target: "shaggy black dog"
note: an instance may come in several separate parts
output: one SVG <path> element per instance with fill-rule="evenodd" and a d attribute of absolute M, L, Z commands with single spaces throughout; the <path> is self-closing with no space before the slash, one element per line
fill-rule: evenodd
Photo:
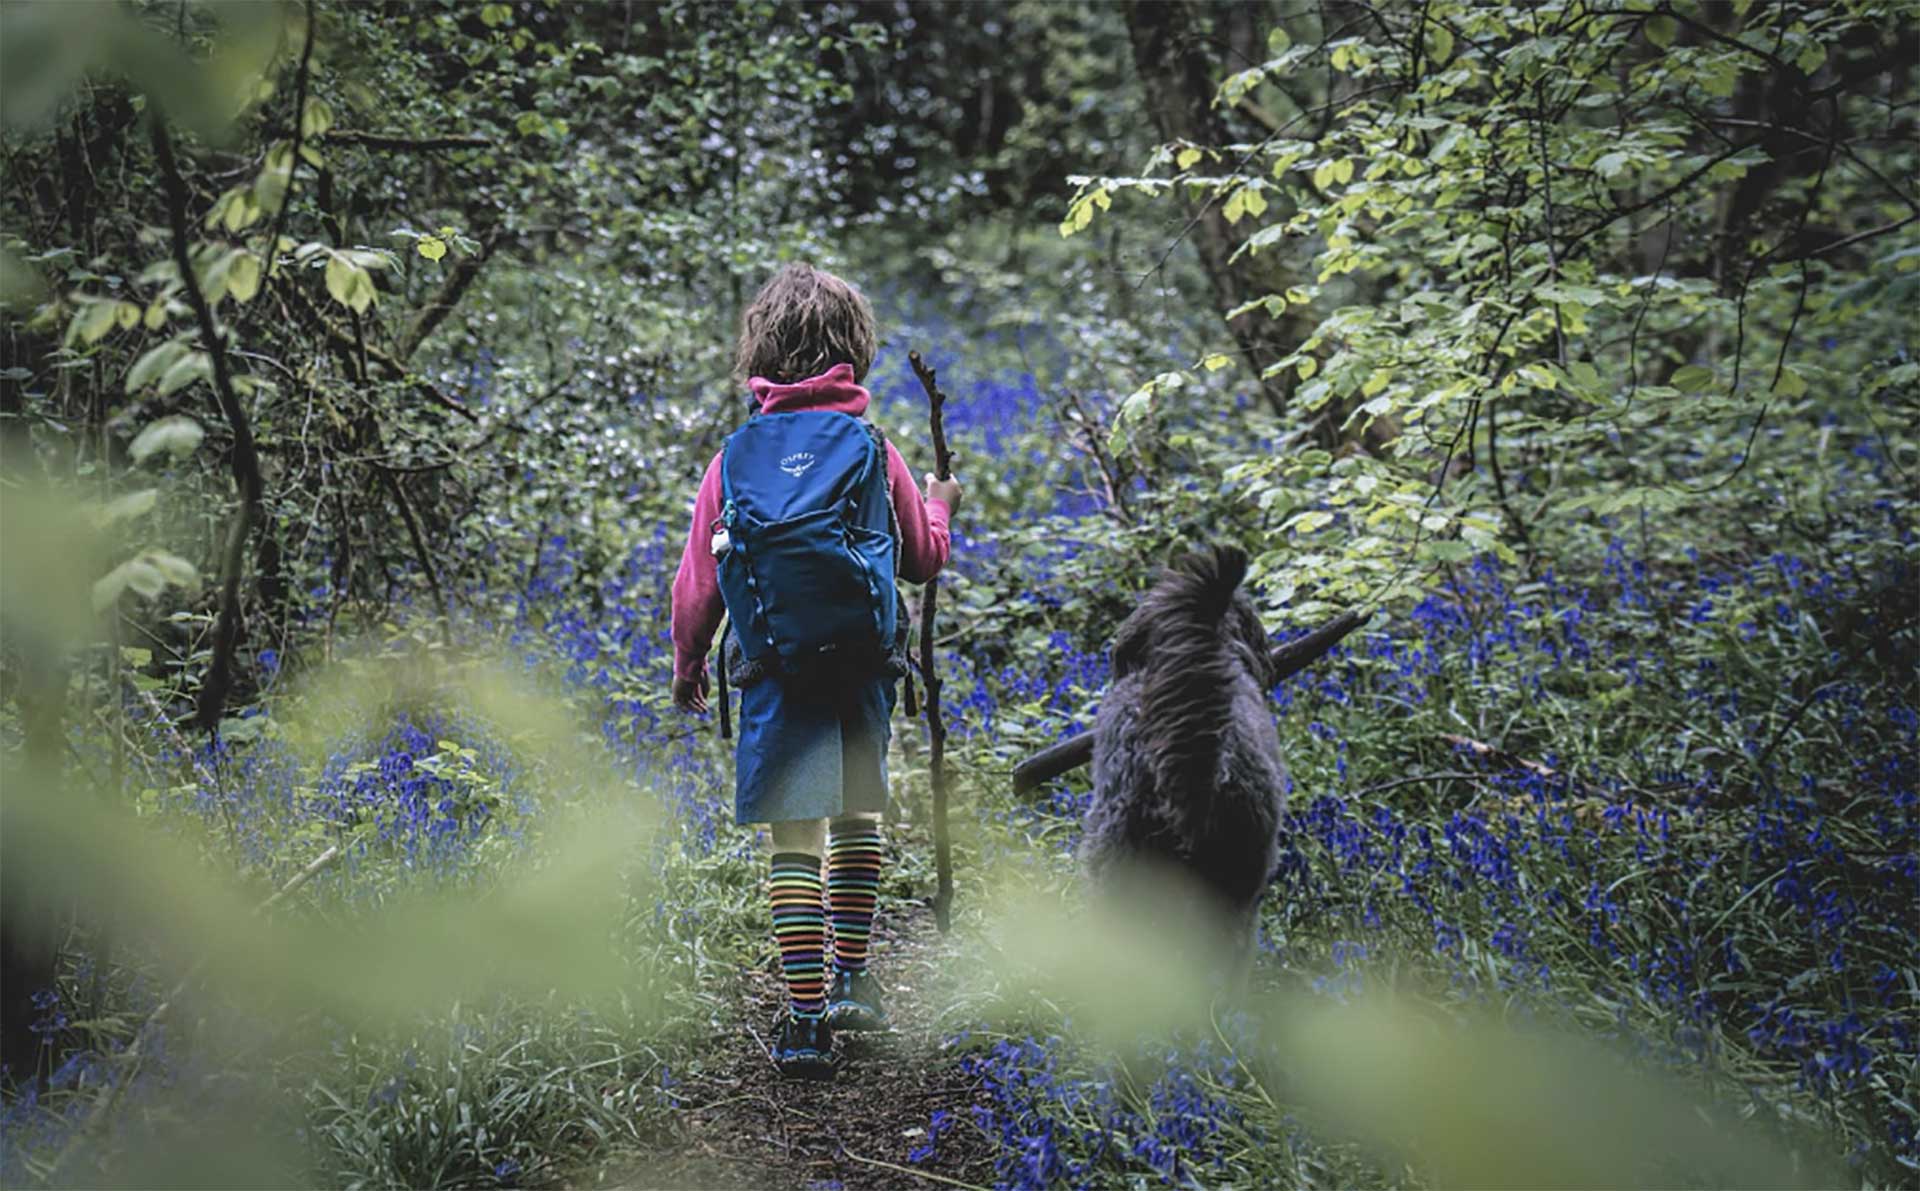
<path fill-rule="evenodd" d="M 1276 867 L 1280 824 L 1288 782 L 1269 701 L 1269 643 L 1251 602 L 1240 589 L 1248 558 L 1237 548 L 1218 546 L 1193 553 L 1166 571 L 1123 623 L 1112 646 L 1113 679 L 1094 724 L 1093 799 L 1086 815 L 1081 857 L 1098 883 L 1147 873 L 1156 878 L 1178 874 L 1227 940 L 1240 976 L 1251 957 L 1255 914 Z"/>

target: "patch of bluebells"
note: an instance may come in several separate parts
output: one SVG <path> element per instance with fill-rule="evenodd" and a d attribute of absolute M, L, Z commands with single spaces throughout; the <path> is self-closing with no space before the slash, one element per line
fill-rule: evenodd
<path fill-rule="evenodd" d="M 1592 584 L 1550 573 L 1521 585 L 1493 557 L 1477 557 L 1395 623 L 1368 630 L 1274 692 L 1292 763 L 1313 782 L 1293 795 L 1268 942 L 1289 964 L 1324 965 L 1312 987 L 1339 998 L 1359 990 L 1369 949 L 1413 943 L 1428 950 L 1464 996 L 1523 992 L 1570 1003 L 1593 993 L 1640 1007 L 1624 1032 L 1668 1031 L 1675 1061 L 1709 1061 L 1728 1036 L 1795 1073 L 1802 1089 L 1853 1119 L 1882 1122 L 1872 1148 L 1902 1164 L 1919 1162 L 1913 1109 L 1891 1090 L 1919 1058 L 1909 983 L 1920 968 L 1911 914 L 1920 900 L 1920 722 L 1907 687 L 1839 679 L 1818 687 L 1803 730 L 1826 716 L 1826 738 L 1774 750 L 1755 773 L 1783 715 L 1781 687 L 1753 676 L 1833 666 L 1846 647 L 1808 636 L 1889 591 L 1909 590 L 1914 577 L 1899 561 L 1841 575 L 1784 552 L 1737 567 L 1655 567 L 1614 539 Z M 1004 1186 L 1076 1180 L 1090 1154 L 1113 1152 L 1095 1134 L 1073 1131 L 1097 1085 L 1065 1086 L 1048 1040 L 1031 1040 L 976 1061 L 995 1098 Z M 1457 777 L 1375 794 L 1355 779 L 1350 761 L 1380 747 L 1371 727 L 1434 707 L 1470 707 L 1526 730 L 1554 704 L 1597 717 L 1599 770 L 1572 764 L 1542 744 L 1506 752 L 1462 743 L 1421 766 Z M 1056 659 L 1038 671 L 972 675 L 965 710 L 986 738 L 1039 709 L 1051 724 L 1082 703 L 1054 695 L 1051 683 L 1069 681 Z M 1608 710 L 1631 701 L 1715 723 L 1745 758 L 1701 753 L 1698 731 L 1685 721 L 1667 738 L 1610 744 Z M 1086 797 L 1059 788 L 1013 817 L 1036 838 L 1070 849 Z M 1739 649 L 1766 651 L 1767 662 L 1734 658 L 1722 625 L 1746 609 L 1759 618 Z"/>
<path fill-rule="evenodd" d="M 1738 758 L 1702 754 L 1696 723 L 1716 724 L 1754 762 L 1780 714 L 1769 688 L 1744 685 L 1734 650 L 1802 651 L 1812 625 L 1832 623 L 1873 584 L 1911 591 L 1911 573 L 1840 574 L 1784 551 L 1744 566 L 1657 566 L 1616 538 L 1591 583 L 1550 572 L 1524 581 L 1487 555 L 1469 561 L 1398 620 L 1367 631 L 1273 692 L 1296 773 L 1288 842 L 1262 944 L 1334 998 L 1359 992 L 1371 957 L 1411 944 L 1431 953 L 1465 996 L 1514 991 L 1573 998 L 1582 982 L 1674 1022 L 1676 1045 L 1701 1062 L 1728 1036 L 1791 1072 L 1817 1097 L 1864 1098 L 1883 1132 L 1874 1144 L 1903 1162 L 1920 1163 L 1913 1109 L 1887 1091 L 1918 1060 L 1910 985 L 1920 965 L 1909 917 L 1920 895 L 1915 707 L 1886 690 L 1845 679 L 1818 690 L 1808 717 L 1833 716 L 1854 747 L 1838 758 L 1781 750 L 1749 787 Z M 522 662 L 597 698 L 603 741 L 665 800 L 687 853 L 711 855 L 731 814 L 728 774 L 682 718 L 654 710 L 672 672 L 668 590 L 685 526 L 664 522 L 609 560 L 564 528 L 542 530 L 511 594 L 474 631 L 503 635 Z M 997 1140 L 996 1177 L 1001 1187 L 1087 1186 L 1134 1175 L 1171 1185 L 1220 1182 L 1227 1137 L 1249 1127 L 1236 1106 L 1237 1062 L 1205 1044 L 1163 1055 L 1143 1100 L 1122 1101 L 1111 1073 L 1084 1069 L 1059 1036 L 1002 1041 L 963 1060 L 985 1094 L 972 1122 Z M 504 804 L 463 805 L 455 781 L 426 767 L 442 737 L 482 750 L 477 772 L 513 802 L 522 779 L 476 726 L 399 719 L 376 739 L 343 742 L 316 786 L 272 743 L 203 750 L 194 758 L 221 778 L 176 795 L 211 822 L 229 824 L 250 861 L 287 865 L 269 825 L 285 811 L 377 827 L 375 838 L 432 874 L 453 875 L 473 841 L 505 819 Z M 1563 697 L 1603 719 L 1666 699 L 1688 711 L 1664 749 L 1622 748 L 1609 773 L 1584 771 L 1540 748 L 1544 770 L 1462 748 L 1432 765 L 1471 774 L 1471 782 L 1370 793 L 1355 773 L 1373 746 L 1363 727 L 1450 707 L 1485 709 L 1487 722 L 1528 723 L 1537 707 Z M 956 653 L 943 659 L 955 736 L 990 745 L 1010 728 L 1061 736 L 1086 729 L 1107 675 L 1105 656 L 1056 629 L 1041 652 L 993 667 Z M 956 526 L 954 570 L 983 583 L 1019 568 L 1013 598 L 1050 619 L 1084 599 L 1074 565 L 1097 503 L 1063 494 L 1021 534 Z M 970 383 L 946 408 L 950 434 L 963 456 L 1036 466 L 1046 458 L 1031 429 L 1044 401 L 1033 376 Z M 887 352 L 874 372 L 883 425 L 919 427 L 925 410 L 902 353 Z M 1087 795 L 1061 790 L 1007 815 L 1016 827 L 1071 848 Z M 929 1160 L 955 1115 L 939 1109 L 911 1161 Z M 510 1158 L 491 1170 L 503 1187 L 522 1177 Z M 7 1107 L 9 1156 L 21 1101 Z M 1913 536 L 1888 506 L 1893 538 Z M 280 658 L 261 655 L 259 670 L 276 676 Z"/>
<path fill-rule="evenodd" d="M 382 738 L 366 746 L 342 748 L 330 756 L 304 809 L 310 815 L 343 832 L 366 827 L 364 843 L 348 856 L 348 889 L 354 860 L 371 850 L 399 856 L 408 869 L 428 871 L 441 880 L 460 880 L 470 875 L 466 862 L 470 848 L 487 831 L 522 842 L 525 821 L 536 810 L 532 796 L 522 785 L 519 763 L 508 750 L 493 742 L 484 727 L 439 714 L 418 722 L 402 714 Z M 442 741 L 474 741 L 473 758 L 444 748 Z"/>
<path fill-rule="evenodd" d="M 1079 1070 L 1072 1045 L 1060 1035 L 1003 1039 L 962 1059 L 963 1069 L 977 1080 L 987 1102 L 971 1108 L 975 1126 L 997 1141 L 995 1186 L 1020 1191 L 1057 1187 L 1092 1188 L 1128 1172 L 1144 1173 L 1169 1186 L 1207 1185 L 1230 1177 L 1228 1135 L 1251 1128 L 1230 1093 L 1246 1081 L 1235 1054 L 1208 1039 L 1181 1049 L 1163 1048 L 1137 1056 L 1134 1066 L 1156 1073 L 1139 1096 L 1123 1093 L 1130 1081 L 1116 1070 Z"/>
<path fill-rule="evenodd" d="M 931 1115 L 926 1131 L 926 1141 L 911 1148 L 908 1155 L 909 1163 L 918 1165 L 931 1159 L 937 1152 L 939 1140 L 955 1124 L 955 1118 L 949 1110 L 943 1108 L 934 1111 Z"/>

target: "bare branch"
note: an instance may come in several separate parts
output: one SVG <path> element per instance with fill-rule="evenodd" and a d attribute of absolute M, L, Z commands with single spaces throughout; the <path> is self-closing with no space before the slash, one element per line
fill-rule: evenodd
<path fill-rule="evenodd" d="M 233 660 L 239 632 L 240 581 L 246 540 L 261 510 L 263 485 L 249 420 L 233 389 L 224 342 L 194 271 L 187 238 L 187 197 L 162 112 L 155 106 L 149 124 L 153 147 L 165 182 L 174 262 L 211 362 L 215 400 L 233 435 L 232 468 L 242 503 L 229 528 L 222 561 L 221 600 L 213 656 L 196 705 L 196 721 L 203 730 L 216 733 L 233 679 Z"/>

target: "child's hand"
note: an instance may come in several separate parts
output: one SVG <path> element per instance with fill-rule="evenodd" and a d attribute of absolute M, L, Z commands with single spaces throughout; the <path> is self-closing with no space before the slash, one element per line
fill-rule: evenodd
<path fill-rule="evenodd" d="M 963 491 L 957 479 L 940 479 L 929 473 L 926 478 L 926 500 L 939 500 L 946 504 L 950 513 L 958 514 L 962 501 Z"/>
<path fill-rule="evenodd" d="M 707 691 L 709 683 L 704 672 L 697 680 L 675 677 L 672 686 L 672 696 L 675 706 L 682 710 L 700 713 L 708 712 Z"/>

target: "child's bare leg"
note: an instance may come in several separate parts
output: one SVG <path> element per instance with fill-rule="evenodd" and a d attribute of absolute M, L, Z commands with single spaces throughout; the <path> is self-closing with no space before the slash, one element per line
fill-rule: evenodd
<path fill-rule="evenodd" d="M 802 853 L 818 859 L 826 855 L 826 838 L 828 819 L 813 819 L 769 823 L 773 853 Z"/>

